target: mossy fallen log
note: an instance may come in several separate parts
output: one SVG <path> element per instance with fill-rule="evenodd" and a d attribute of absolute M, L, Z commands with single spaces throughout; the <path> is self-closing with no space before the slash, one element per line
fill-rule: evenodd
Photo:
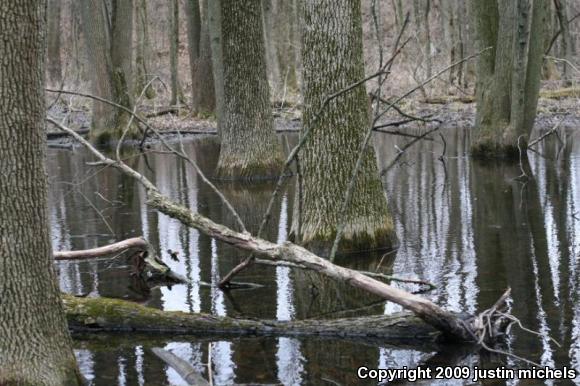
<path fill-rule="evenodd" d="M 411 313 L 398 313 L 391 315 L 380 315 L 355 318 L 298 320 L 284 321 L 222 317 L 202 313 L 196 314 L 159 310 L 122 300 L 105 298 L 80 298 L 69 295 L 62 295 L 70 331 L 77 333 L 113 333 L 122 332 L 195 335 L 233 335 L 290 336 L 319 336 L 353 338 L 374 338 L 393 343 L 400 342 L 419 345 L 436 342 L 442 337 L 441 333 Z"/>

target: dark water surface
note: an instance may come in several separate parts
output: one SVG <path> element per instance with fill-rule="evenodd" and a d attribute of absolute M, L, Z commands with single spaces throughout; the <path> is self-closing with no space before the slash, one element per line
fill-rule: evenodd
<path fill-rule="evenodd" d="M 561 134 L 562 143 L 553 137 L 537 146 L 540 154 L 530 153 L 530 164 L 480 163 L 466 157 L 468 139 L 464 130 L 442 130 L 446 145 L 438 134 L 411 147 L 383 177 L 401 247 L 381 260 L 383 252 L 369 251 L 343 257 L 340 263 L 361 269 L 379 271 L 403 277 L 424 279 L 439 286 L 424 296 L 451 310 L 473 313 L 491 306 L 507 287 L 512 287 L 511 310 L 527 327 L 555 337 L 562 345 L 515 329 L 511 332 L 506 349 L 549 367 L 573 367 L 580 372 L 580 310 L 579 299 L 580 217 L 580 134 Z M 180 263 L 164 258 L 169 266 L 190 279 L 192 284 L 149 289 L 130 277 L 128 262 L 123 258 L 57 263 L 61 289 L 69 293 L 121 298 L 159 309 L 286 320 L 295 318 L 352 316 L 395 312 L 401 308 L 309 273 L 282 267 L 253 266 L 236 280 L 261 284 L 263 288 L 223 293 L 215 285 L 245 255 L 146 207 L 144 189 L 112 170 L 86 166 L 93 159 L 80 147 L 73 151 L 49 150 L 50 212 L 53 245 L 56 250 L 86 249 L 142 234 L 161 251 L 169 249 L 180 251 Z M 380 342 L 311 338 L 166 337 L 118 335 L 95 338 L 79 337 L 74 344 L 83 374 L 95 385 L 184 385 L 180 377 L 151 353 L 150 347 L 162 346 L 188 361 L 207 378 L 207 363 L 211 358 L 214 385 L 238 383 L 299 385 L 336 385 L 377 384 L 356 379 L 356 369 L 362 365 L 372 368 L 398 368 L 429 363 L 454 366 L 522 367 L 523 363 L 501 356 L 482 355 L 458 348 L 416 350 L 388 347 Z M 166 194 L 218 222 L 234 226 L 233 220 L 218 198 L 184 162 L 163 153 L 137 157 L 127 154 L 129 164 L 147 175 Z M 219 185 L 252 231 L 256 231 L 274 185 L 270 184 L 229 184 Z M 294 200 L 294 180 L 290 180 L 264 236 L 271 240 L 285 241 L 290 227 Z M 214 138 L 200 137 L 186 141 L 186 150 L 211 176 L 220 148 Z M 381 169 L 385 169 L 410 139 L 382 136 L 375 138 Z M 545 381 L 483 381 L 487 385 L 537 385 Z M 457 380 L 424 381 L 423 384 L 458 385 L 473 383 Z M 291 146 L 296 140 L 294 136 L 280 137 L 284 146 Z M 527 181 L 515 178 L 524 172 L 530 177 Z M 549 382 L 545 384 L 571 384 L 575 381 Z M 411 291 L 419 288 L 402 286 Z"/>

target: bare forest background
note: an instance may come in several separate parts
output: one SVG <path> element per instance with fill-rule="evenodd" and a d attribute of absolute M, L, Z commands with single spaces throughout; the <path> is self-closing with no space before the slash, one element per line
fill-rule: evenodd
<path fill-rule="evenodd" d="M 458 0 L 376 0 L 379 16 L 380 37 L 375 32 L 372 9 L 375 0 L 364 0 L 362 4 L 365 67 L 368 74 L 375 71 L 379 62 L 379 43 L 385 53 L 391 51 L 406 14 L 410 19 L 410 27 L 407 32 L 411 37 L 383 89 L 383 94 L 390 96 L 399 94 L 421 83 L 439 69 L 477 52 L 470 6 L 471 2 Z M 143 70 L 147 79 L 158 76 L 163 82 L 152 82 L 156 96 L 148 101 L 151 106 L 167 106 L 171 101 L 171 41 L 175 36 L 172 32 L 172 1 L 136 0 L 135 4 L 133 46 L 126 51 L 132 58 L 135 74 Z M 300 38 L 297 1 L 262 0 L 269 81 L 272 89 L 271 97 L 275 102 L 295 106 L 300 100 Z M 53 42 L 53 49 L 49 48 L 47 69 L 49 84 L 67 89 L 90 90 L 91 70 L 78 2 L 70 0 L 52 0 L 48 3 L 61 3 L 60 26 L 55 25 L 55 17 L 49 14 L 49 42 Z M 557 0 L 549 3 L 551 14 L 542 79 L 542 88 L 554 89 L 577 85 L 580 73 L 575 63 L 580 36 L 580 23 L 573 22 L 580 16 L 580 2 Z M 455 95 L 459 97 L 473 94 L 476 74 L 476 61 L 468 61 L 455 67 L 448 73 L 425 86 L 416 96 L 420 98 Z M 187 0 L 178 0 L 177 78 L 180 102 L 185 106 L 191 98 L 190 54 L 188 41 Z M 89 99 L 70 97 L 73 106 L 90 108 Z M 54 12 L 54 4 L 49 4 L 49 12 Z"/>

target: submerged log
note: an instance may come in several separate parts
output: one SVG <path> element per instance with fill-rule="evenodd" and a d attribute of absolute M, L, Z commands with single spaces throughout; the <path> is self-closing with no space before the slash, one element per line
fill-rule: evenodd
<path fill-rule="evenodd" d="M 419 345 L 438 341 L 443 336 L 440 332 L 410 313 L 402 313 L 354 318 L 333 319 L 323 320 L 319 319 L 283 321 L 223 317 L 200 313 L 194 314 L 153 309 L 123 300 L 103 298 L 79 298 L 69 295 L 62 295 L 70 331 L 77 333 L 125 332 L 146 333 L 160 333 L 193 335 L 198 334 L 231 335 L 321 336 L 355 338 L 376 338 L 393 343 L 400 342 Z"/>

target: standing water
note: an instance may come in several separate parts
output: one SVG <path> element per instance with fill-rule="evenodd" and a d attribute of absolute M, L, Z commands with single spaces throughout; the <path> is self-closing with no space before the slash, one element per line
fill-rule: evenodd
<path fill-rule="evenodd" d="M 513 328 L 503 349 L 551 368 L 569 367 L 580 371 L 580 306 L 576 306 L 579 297 L 580 217 L 580 135 L 570 133 L 541 142 L 526 163 L 482 163 L 466 157 L 469 139 L 465 130 L 447 130 L 413 145 L 393 164 L 394 158 L 410 139 L 383 135 L 374 139 L 400 246 L 395 252 L 363 251 L 341 257 L 338 263 L 362 270 L 376 270 L 399 277 L 421 279 L 435 284 L 437 288 L 422 295 L 450 310 L 474 314 L 491 306 L 508 286 L 512 288 L 510 311 L 527 327 L 543 334 L 538 336 Z M 56 263 L 61 289 L 70 294 L 119 298 L 160 309 L 219 315 L 286 320 L 309 318 L 330 318 L 393 313 L 401 309 L 356 289 L 337 284 L 314 273 L 282 267 L 254 266 L 235 279 L 261 285 L 256 289 L 222 292 L 216 287 L 219 280 L 246 255 L 146 207 L 144 188 L 109 168 L 86 166 L 92 159 L 81 147 L 70 151 L 50 149 L 49 156 L 51 232 L 54 250 L 87 249 L 134 236 L 144 236 L 160 251 L 167 265 L 191 280 L 191 284 L 149 288 L 130 275 L 131 269 L 125 257 Z M 361 367 L 389 369 L 433 365 L 520 369 L 526 365 L 512 357 L 477 353 L 461 347 L 395 347 L 371 340 L 276 337 L 157 336 L 129 335 L 76 336 L 76 353 L 83 375 L 94 385 L 185 385 L 180 376 L 151 353 L 150 347 L 163 347 L 192 364 L 207 380 L 210 361 L 214 385 L 249 384 L 330 385 L 378 384 L 376 380 L 359 380 L 356 370 Z M 127 163 L 146 175 L 166 195 L 217 222 L 235 227 L 235 222 L 219 199 L 183 161 L 169 155 L 150 152 L 144 156 L 126 153 Z M 223 183 L 217 184 L 241 216 L 250 231 L 256 233 L 274 184 Z M 293 212 L 295 181 L 290 178 L 287 189 L 276 204 L 270 224 L 263 237 L 280 242 L 287 240 Z M 220 147 L 213 137 L 198 137 L 185 142 L 186 150 L 210 176 L 217 162 Z M 444 385 L 487 384 L 501 385 L 574 384 L 580 381 L 498 380 L 442 380 L 423 383 Z M 170 260 L 166 250 L 178 251 L 179 261 Z M 296 142 L 292 135 L 280 139 L 285 146 Z M 416 286 L 393 283 L 409 291 L 422 290 Z M 560 342 L 560 348 L 548 336 Z"/>

